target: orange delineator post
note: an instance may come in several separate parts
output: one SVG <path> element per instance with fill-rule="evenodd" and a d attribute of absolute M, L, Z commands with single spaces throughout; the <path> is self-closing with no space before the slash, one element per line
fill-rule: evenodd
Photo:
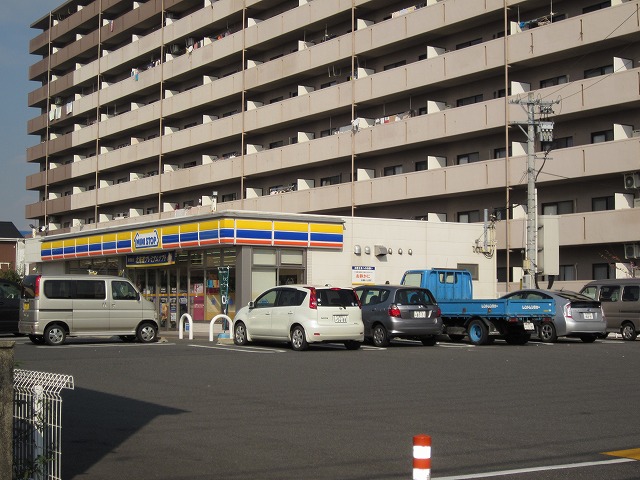
<path fill-rule="evenodd" d="M 430 480 L 431 476 L 431 437 L 427 435 L 417 435 L 413 437 L 413 480 Z"/>

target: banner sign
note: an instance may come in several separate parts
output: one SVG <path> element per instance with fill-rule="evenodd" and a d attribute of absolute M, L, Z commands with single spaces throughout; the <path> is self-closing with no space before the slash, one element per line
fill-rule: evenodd
<path fill-rule="evenodd" d="M 175 264 L 175 252 L 163 252 L 161 253 L 151 254 L 129 255 L 126 256 L 126 266 L 130 268 L 170 265 Z"/>

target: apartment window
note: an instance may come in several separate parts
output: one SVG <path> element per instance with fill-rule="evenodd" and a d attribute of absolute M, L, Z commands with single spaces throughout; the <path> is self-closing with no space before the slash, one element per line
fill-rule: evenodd
<path fill-rule="evenodd" d="M 396 166 L 384 167 L 383 174 L 383 176 L 389 176 L 401 174 L 403 173 L 402 165 L 394 165 Z"/>
<path fill-rule="evenodd" d="M 269 192 L 271 195 L 279 193 L 284 190 L 284 189 L 283 185 L 275 185 L 277 186 L 273 186 L 269 187 Z"/>
<path fill-rule="evenodd" d="M 226 153 L 225 153 L 221 156 L 225 159 L 232 158 L 234 158 L 238 156 L 237 152 L 228 152 Z"/>
<path fill-rule="evenodd" d="M 154 176 L 158 174 L 158 171 L 157 170 L 154 170 L 147 172 L 146 176 L 150 177 Z"/>
<path fill-rule="evenodd" d="M 473 210 L 471 211 L 457 212 L 457 221 L 460 223 L 471 223 L 480 221 L 480 214 L 479 210 Z"/>
<path fill-rule="evenodd" d="M 341 183 L 341 176 L 340 174 L 332 176 L 321 178 L 320 182 L 320 186 L 324 186 L 333 185 Z"/>
<path fill-rule="evenodd" d="M 427 107 L 420 107 L 418 111 L 418 115 L 423 115 L 427 114 Z"/>
<path fill-rule="evenodd" d="M 427 161 L 417 161 L 415 165 L 415 171 L 423 171 L 428 169 L 428 166 Z"/>
<path fill-rule="evenodd" d="M 95 218 L 93 217 L 89 217 L 87 218 L 85 223 L 87 224 L 91 224 L 95 223 Z"/>
<path fill-rule="evenodd" d="M 611 268 L 609 264 L 605 263 L 594 263 L 592 266 L 592 277 L 594 280 L 598 280 L 611 278 L 610 273 Z"/>
<path fill-rule="evenodd" d="M 506 90 L 504 88 L 496 91 L 494 91 L 494 98 L 504 98 Z M 508 94 L 511 95 L 511 89 L 509 88 Z"/>
<path fill-rule="evenodd" d="M 153 214 L 157 213 L 157 207 L 148 207 L 146 210 L 146 214 L 149 215 L 149 214 Z"/>
<path fill-rule="evenodd" d="M 329 136 L 336 132 L 337 131 L 338 130 L 335 128 L 323 130 L 320 132 L 320 136 L 321 138 Z"/>
<path fill-rule="evenodd" d="M 385 71 L 396 68 L 402 66 L 406 65 L 406 60 L 402 60 L 397 62 L 389 64 L 384 66 L 383 69 Z"/>
<path fill-rule="evenodd" d="M 458 99 L 456 102 L 457 107 L 459 107 L 473 104 L 478 103 L 483 101 L 483 94 L 478 94 L 480 95 L 475 95 Z"/>
<path fill-rule="evenodd" d="M 183 168 L 191 168 L 196 166 L 196 161 L 191 161 L 189 162 L 185 162 L 183 166 Z"/>
<path fill-rule="evenodd" d="M 583 8 L 583 13 L 588 13 L 599 10 L 605 8 L 607 8 L 611 6 L 611 0 L 602 2 L 589 6 Z"/>
<path fill-rule="evenodd" d="M 157 133 L 153 133 L 155 134 L 152 134 L 146 137 L 147 140 L 150 140 L 158 137 L 159 135 Z"/>
<path fill-rule="evenodd" d="M 496 159 L 501 158 L 505 158 L 506 156 L 507 149 L 505 147 L 501 147 L 493 150 L 493 158 Z M 511 148 L 509 148 L 509 155 L 511 155 Z"/>
<path fill-rule="evenodd" d="M 70 191 L 65 191 L 64 194 L 64 196 L 70 196 L 72 195 L 72 191 L 68 190 Z"/>
<path fill-rule="evenodd" d="M 91 184 L 93 185 L 89 185 L 87 188 L 88 191 L 94 190 L 95 188 L 95 184 Z"/>
<path fill-rule="evenodd" d="M 290 145 L 297 144 L 298 142 L 298 137 L 296 136 L 289 138 L 289 143 Z"/>
<path fill-rule="evenodd" d="M 63 223 L 62 228 L 70 228 L 71 226 L 71 222 L 68 221 Z"/>
<path fill-rule="evenodd" d="M 192 128 L 193 127 L 197 126 L 197 122 L 190 122 L 192 123 L 185 124 L 184 129 Z"/>
<path fill-rule="evenodd" d="M 183 202 L 183 208 L 187 208 L 195 206 L 194 205 L 194 200 L 188 200 Z"/>
<path fill-rule="evenodd" d="M 613 139 L 613 130 L 605 130 L 607 131 L 593 132 L 591 135 L 591 143 L 600 143 L 610 141 L 614 140 Z"/>
<path fill-rule="evenodd" d="M 418 61 L 421 61 L 427 59 L 427 54 L 422 54 L 418 56 Z"/>
<path fill-rule="evenodd" d="M 284 143 L 281 139 L 280 141 L 272 142 L 269 144 L 269 148 L 271 149 L 278 148 L 284 146 Z"/>
<path fill-rule="evenodd" d="M 228 194 L 223 194 L 221 198 L 221 202 L 227 202 L 234 201 L 238 198 L 237 197 L 236 193 L 230 193 Z"/>
<path fill-rule="evenodd" d="M 546 203 L 542 203 L 542 215 L 556 215 L 569 214 L 574 213 L 573 201 L 558 201 L 560 202 Z"/>
<path fill-rule="evenodd" d="M 615 210 L 615 200 L 614 196 L 607 196 L 605 197 L 600 197 L 592 198 L 592 211 L 596 211 Z"/>
<path fill-rule="evenodd" d="M 561 75 L 559 76 L 558 76 L 546 79 L 540 81 L 540 88 L 544 88 L 568 83 L 568 76 L 566 75 Z"/>
<path fill-rule="evenodd" d="M 278 54 L 272 57 L 270 57 L 270 61 L 273 60 L 280 58 L 284 56 L 284 54 L 280 53 L 282 54 Z"/>
<path fill-rule="evenodd" d="M 573 147 L 574 145 L 572 136 L 567 136 L 569 137 L 565 137 L 555 138 L 553 142 L 552 141 L 553 149 L 559 149 Z"/>
<path fill-rule="evenodd" d="M 584 78 L 586 79 L 613 73 L 613 65 L 608 65 L 585 70 L 584 73 Z"/>
<path fill-rule="evenodd" d="M 468 47 L 482 43 L 482 38 L 478 38 L 473 40 L 472 40 L 458 44 L 456 46 L 456 50 L 462 49 Z"/>
<path fill-rule="evenodd" d="M 279 96 L 279 97 L 274 98 L 269 101 L 270 105 L 271 104 L 283 101 L 283 96 Z"/>
<path fill-rule="evenodd" d="M 118 178 L 116 182 L 117 184 L 126 183 L 128 180 L 128 178 L 124 177 L 120 177 L 122 178 Z"/>
<path fill-rule="evenodd" d="M 570 281 L 577 280 L 576 275 L 576 269 L 575 265 L 559 265 L 559 272 L 557 280 L 562 281 Z"/>
<path fill-rule="evenodd" d="M 330 82 L 326 82 L 328 83 L 321 84 L 320 89 L 322 89 L 337 85 L 337 83 L 336 81 L 332 81 Z"/>
<path fill-rule="evenodd" d="M 234 111 L 229 111 L 222 114 L 222 118 L 225 118 L 233 115 L 237 113 L 237 110 L 232 110 Z"/>
<path fill-rule="evenodd" d="M 479 161 L 479 152 L 471 152 L 473 153 L 468 153 L 462 154 L 457 156 L 456 164 L 459 165 L 471 163 Z"/>

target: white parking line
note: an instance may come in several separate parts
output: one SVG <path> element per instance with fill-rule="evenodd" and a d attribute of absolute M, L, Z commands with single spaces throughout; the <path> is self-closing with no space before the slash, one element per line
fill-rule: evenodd
<path fill-rule="evenodd" d="M 525 474 L 535 472 L 588 467 L 593 466 L 599 466 L 629 462 L 637 460 L 626 458 L 619 459 L 598 461 L 546 466 L 490 472 L 475 474 L 461 475 L 442 477 L 431 477 L 435 480 L 460 480 L 469 479 L 486 478 L 518 474 Z"/>
<path fill-rule="evenodd" d="M 282 353 L 286 353 L 287 350 L 276 349 L 260 347 L 244 347 L 234 346 L 214 345 L 210 346 L 204 345 L 189 345 L 190 347 L 194 347 L 211 349 L 232 351 L 242 353 L 261 353 L 265 354 Z"/>
<path fill-rule="evenodd" d="M 81 348 L 94 348 L 135 347 L 154 346 L 177 345 L 174 343 L 153 342 L 155 343 L 148 343 L 144 344 L 136 343 L 110 343 L 88 344 L 66 344 L 52 347 L 56 349 Z M 35 348 L 41 348 L 48 349 L 52 348 L 51 346 L 43 345 L 39 345 Z"/>

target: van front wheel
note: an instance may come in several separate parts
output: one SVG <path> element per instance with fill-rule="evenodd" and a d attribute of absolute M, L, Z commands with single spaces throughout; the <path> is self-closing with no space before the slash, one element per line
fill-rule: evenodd
<path fill-rule="evenodd" d="M 142 323 L 138 328 L 136 336 L 139 342 L 144 343 L 150 343 L 156 340 L 157 336 L 157 328 L 150 323 Z"/>
<path fill-rule="evenodd" d="M 62 326 L 55 324 L 47 326 L 44 332 L 44 339 L 46 344 L 52 346 L 60 345 L 64 343 L 66 336 L 65 330 Z"/>

